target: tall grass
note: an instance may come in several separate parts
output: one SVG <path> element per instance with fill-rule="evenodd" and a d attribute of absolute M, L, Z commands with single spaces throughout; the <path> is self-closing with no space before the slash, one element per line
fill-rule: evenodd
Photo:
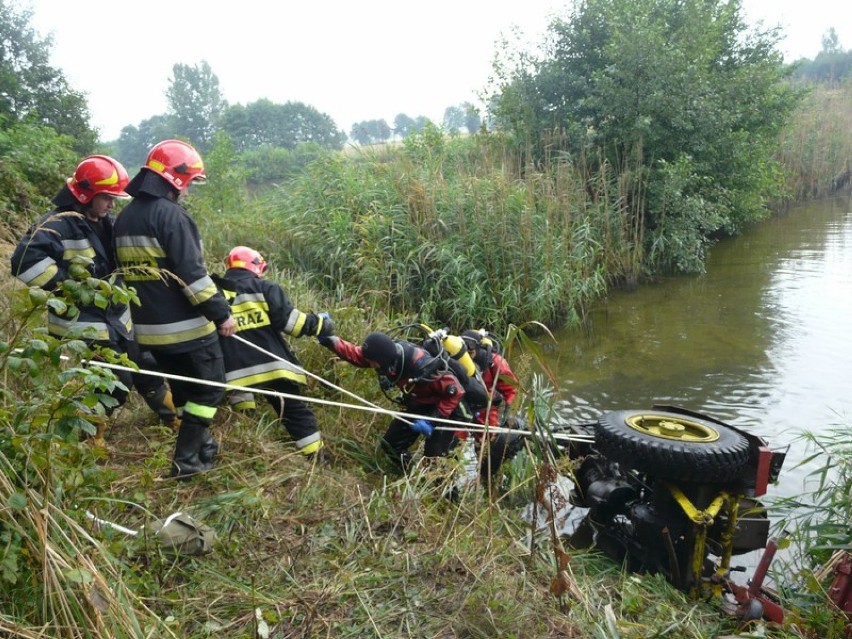
<path fill-rule="evenodd" d="M 801 437 L 809 453 L 799 465 L 814 467 L 807 476 L 803 494 L 783 499 L 773 505 L 774 512 L 782 516 L 778 526 L 789 531 L 794 551 L 779 562 L 781 567 L 775 571 L 785 596 L 784 603 L 798 622 L 816 636 L 827 639 L 843 639 L 848 636 L 849 625 L 852 621 L 834 606 L 830 605 L 828 589 L 834 577 L 831 567 L 845 553 L 852 553 L 852 445 L 850 441 L 848 423 L 839 425 L 818 435 L 806 433 Z"/>
<path fill-rule="evenodd" d="M 59 363 L 61 356 L 81 357 L 81 343 L 53 341 L 38 330 L 49 297 L 37 291 L 0 295 L 0 391 L 0 636 L 45 637 L 289 637 L 708 637 L 735 630 L 708 602 L 691 602 L 656 576 L 627 575 L 599 554 L 567 550 L 546 534 L 536 542 L 519 510 L 535 499 L 544 472 L 532 447 L 514 459 L 505 491 L 466 494 L 456 503 L 443 498 L 454 461 L 419 467 L 408 478 L 392 475 L 376 445 L 387 419 L 335 407 L 317 407 L 318 420 L 337 462 L 323 469 L 308 464 L 266 411 L 253 418 L 225 413 L 215 426 L 223 457 L 213 472 L 182 485 L 165 479 L 175 434 L 153 424 L 137 398 L 113 416 L 106 453 L 79 443 L 80 430 L 91 430 L 97 398 L 114 383 L 106 373 Z M 599 159 L 552 154 L 537 166 L 498 133 L 448 140 L 429 130 L 398 148 L 323 159 L 286 187 L 249 198 L 224 146 L 208 157 L 212 189 L 193 196 L 211 268 L 220 271 L 222 257 L 237 243 L 260 249 L 274 266 L 270 273 L 303 310 L 332 310 L 341 335 L 354 339 L 405 315 L 460 326 L 575 322 L 612 281 L 637 278 L 645 264 L 640 166 L 611 166 Z M 175 558 L 85 521 L 86 507 L 105 519 L 135 528 L 177 510 L 189 510 L 218 531 L 214 554 L 203 558 Z M 823 516 L 804 526 L 816 562 L 848 543 L 848 476 L 825 475 L 816 499 Z M 803 162 L 796 194 L 819 194 L 826 174 L 849 158 L 848 142 L 837 142 L 815 118 L 808 138 L 789 137 L 787 150 L 813 143 L 813 159 Z M 377 403 L 386 403 L 369 372 L 334 363 L 329 353 L 308 339 L 293 344 L 308 369 Z M 848 428 L 825 451 L 833 463 L 848 442 Z M 798 607 L 803 617 L 819 609 L 816 595 Z M 536 424 L 543 401 L 523 408 Z M 848 107 L 848 84 L 831 114 Z M 512 355 L 513 366 L 526 378 L 524 358 Z M 814 565 L 795 568 L 807 584 Z M 784 629 L 769 628 L 765 636 L 791 637 Z M 312 383 L 307 393 L 324 396 L 329 392 Z M 827 627 L 814 612 L 812 628 Z"/>
<path fill-rule="evenodd" d="M 809 94 L 781 137 L 779 159 L 787 174 L 787 198 L 798 201 L 825 196 L 842 187 L 849 184 L 852 168 L 850 163 L 852 156 L 852 78 L 837 86 L 819 85 L 811 86 Z"/>
<path fill-rule="evenodd" d="M 2 636 L 71 638 L 94 637 L 129 639 L 146 636 L 175 636 L 128 584 L 123 564 L 80 521 L 82 513 L 68 496 L 60 497 L 32 487 L 32 478 L 24 480 L 6 453 L 0 453 L 0 499 L 6 506 L 0 516 L 0 535 L 4 541 L 3 566 L 4 583 L 0 591 L 1 602 L 0 630 L 10 634 Z M 68 472 L 69 445 L 64 443 L 65 450 L 54 451 L 48 464 L 37 458 L 46 452 L 35 447 L 28 462 L 31 468 L 44 467 L 44 474 Z M 39 478 L 46 483 L 50 481 L 47 476 Z"/>
<path fill-rule="evenodd" d="M 241 224 L 240 237 L 259 245 L 271 260 L 309 279 L 311 285 L 341 299 L 391 315 L 412 315 L 457 326 L 474 324 L 505 325 L 534 319 L 547 323 L 577 322 L 588 304 L 603 294 L 609 281 L 635 276 L 640 264 L 641 226 L 630 207 L 629 185 L 606 163 L 591 173 L 565 158 L 555 158 L 544 167 L 520 166 L 510 144 L 496 133 L 449 140 L 428 132 L 408 138 L 403 148 L 383 151 L 381 157 L 349 155 L 317 161 L 302 179 L 261 199 L 252 207 L 258 217 L 233 216 L 234 224 Z"/>
<path fill-rule="evenodd" d="M 279 187 L 246 199 L 228 152 L 211 152 L 211 176 L 220 186 L 199 192 L 199 218 L 210 255 L 220 258 L 235 244 L 247 244 L 259 249 L 273 262 L 328 296 L 335 304 L 354 305 L 388 316 L 414 316 L 452 326 L 520 324 L 533 318 L 551 326 L 581 322 L 588 305 L 605 294 L 610 283 L 635 283 L 640 276 L 658 269 L 701 272 L 712 232 L 734 211 L 763 209 L 763 201 L 731 202 L 708 218 L 704 199 L 690 195 L 700 178 L 688 164 L 661 167 L 668 179 L 655 195 L 654 228 L 648 228 L 644 203 L 650 168 L 629 157 L 614 167 L 601 155 L 567 155 L 554 138 L 539 163 L 504 134 L 483 132 L 464 138 L 449 138 L 429 127 L 396 146 L 357 150 L 316 160 L 302 175 Z M 788 191 L 777 195 L 777 202 L 822 196 L 849 182 L 852 141 L 849 124 L 852 82 L 836 88 L 817 87 L 791 121 L 780 142 L 779 159 L 788 174 Z M 738 161 L 749 162 L 747 145 Z"/>

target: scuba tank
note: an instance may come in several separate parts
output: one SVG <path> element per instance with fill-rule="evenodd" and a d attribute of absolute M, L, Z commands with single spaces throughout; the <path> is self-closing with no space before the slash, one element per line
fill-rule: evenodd
<path fill-rule="evenodd" d="M 470 378 L 474 378 L 477 371 L 473 361 L 468 352 L 465 344 L 461 337 L 449 334 L 446 329 L 434 330 L 422 323 L 421 326 L 428 334 L 428 339 L 432 339 L 440 343 L 450 356 L 461 364 Z"/>
<path fill-rule="evenodd" d="M 484 349 L 484 361 L 486 367 L 490 367 L 492 362 L 491 354 L 497 350 L 498 354 L 500 349 L 495 349 L 495 344 L 485 329 L 479 329 L 480 338 L 479 343 L 480 348 Z"/>

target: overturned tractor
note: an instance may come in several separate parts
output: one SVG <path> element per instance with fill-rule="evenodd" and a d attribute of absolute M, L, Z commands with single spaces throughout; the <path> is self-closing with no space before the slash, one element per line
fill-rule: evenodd
<path fill-rule="evenodd" d="M 576 546 L 593 545 L 632 570 L 663 573 L 673 585 L 696 596 L 722 593 L 729 581 L 732 556 L 765 548 L 769 539 L 769 520 L 765 509 L 757 498 L 765 494 L 769 483 L 777 479 L 786 453 L 770 450 L 764 440 L 715 419 L 675 406 L 656 406 L 651 410 L 629 410 L 604 413 L 596 423 L 571 428 L 579 434 L 594 434 L 593 445 L 567 444 L 562 451 L 580 462 L 574 473 L 573 504 L 589 510 L 569 541 Z"/>

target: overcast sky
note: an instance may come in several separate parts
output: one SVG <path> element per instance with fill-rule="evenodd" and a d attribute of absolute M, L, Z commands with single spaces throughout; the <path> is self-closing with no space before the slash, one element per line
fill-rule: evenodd
<path fill-rule="evenodd" d="M 539 39 L 552 13 L 563 13 L 567 3 L 554 0 L 432 0 L 426 3 L 401 0 L 262 0 L 165 3 L 141 0 L 14 0 L 20 7 L 33 9 L 33 25 L 42 36 L 53 35 L 52 64 L 63 71 L 73 87 L 87 95 L 93 123 L 105 141 L 117 138 L 122 127 L 166 112 L 165 92 L 175 63 L 195 65 L 206 59 L 219 80 L 221 90 L 227 102 L 246 104 L 265 97 L 276 103 L 299 100 L 331 116 L 347 134 L 355 121 L 384 118 L 391 125 L 396 114 L 423 115 L 439 123 L 446 107 L 468 101 L 477 103 L 477 94 L 488 81 L 497 40 L 517 25 L 530 40 Z M 847 2 L 840 0 L 743 0 L 749 20 L 783 28 L 786 38 L 780 47 L 786 58 L 813 57 L 820 51 L 822 34 L 834 26 L 845 49 L 852 48 L 852 20 Z"/>

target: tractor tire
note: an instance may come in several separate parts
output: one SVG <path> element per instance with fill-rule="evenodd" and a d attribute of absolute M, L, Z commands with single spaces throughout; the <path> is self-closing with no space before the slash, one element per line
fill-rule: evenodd
<path fill-rule="evenodd" d="M 660 479 L 700 482 L 729 483 L 738 479 L 749 458 L 749 442 L 744 436 L 731 428 L 715 422 L 677 413 L 649 410 L 611 411 L 600 416 L 596 426 L 596 448 L 601 455 L 619 463 L 624 467 L 643 472 Z"/>

